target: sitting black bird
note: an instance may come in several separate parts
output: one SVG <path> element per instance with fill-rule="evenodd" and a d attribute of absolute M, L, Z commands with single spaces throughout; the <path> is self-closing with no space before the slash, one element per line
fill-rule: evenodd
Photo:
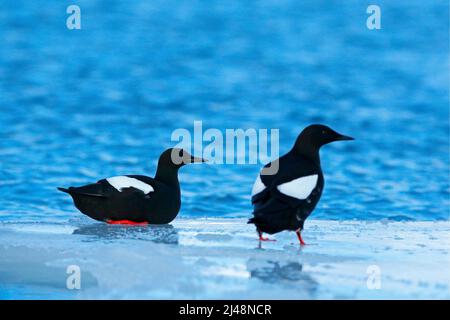
<path fill-rule="evenodd" d="M 307 127 L 300 133 L 292 149 L 286 154 L 265 166 L 258 176 L 254 184 L 252 192 L 252 203 L 254 207 L 253 216 L 248 222 L 255 224 L 260 240 L 265 241 L 270 240 L 262 237 L 262 233 L 274 234 L 286 230 L 295 231 L 301 245 L 305 244 L 301 236 L 305 221 L 314 209 L 320 198 L 324 187 L 324 179 L 320 163 L 319 150 L 322 146 L 334 141 L 349 140 L 354 140 L 353 138 L 339 134 L 327 126 L 314 124 Z"/>
<path fill-rule="evenodd" d="M 155 178 L 139 175 L 132 175 L 118 176 L 100 180 L 96 183 L 86 185 L 81 187 L 59 188 L 58 189 L 71 195 L 77 208 L 86 215 L 94 219 L 112 224 L 168 224 L 178 215 L 181 203 L 180 185 L 178 179 L 178 169 L 187 163 L 206 162 L 203 158 L 194 157 L 182 149 L 172 148 L 164 151 L 159 158 Z"/>

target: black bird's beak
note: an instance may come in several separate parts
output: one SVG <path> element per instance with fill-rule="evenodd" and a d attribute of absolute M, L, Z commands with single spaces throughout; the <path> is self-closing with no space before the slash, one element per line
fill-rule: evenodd
<path fill-rule="evenodd" d="M 208 162 L 208 160 L 204 159 L 205 158 L 199 157 L 191 156 L 191 163 L 197 163 Z"/>
<path fill-rule="evenodd" d="M 340 141 L 351 140 L 355 140 L 355 139 L 349 136 L 345 136 L 345 135 L 338 134 L 338 135 L 335 139 L 335 141 Z"/>

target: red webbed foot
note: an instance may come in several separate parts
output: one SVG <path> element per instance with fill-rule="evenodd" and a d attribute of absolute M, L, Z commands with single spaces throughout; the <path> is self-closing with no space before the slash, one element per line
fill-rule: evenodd
<path fill-rule="evenodd" d="M 106 220 L 106 223 L 111 224 L 129 225 L 133 225 L 140 226 L 148 225 L 148 222 L 136 222 L 129 220 Z"/>

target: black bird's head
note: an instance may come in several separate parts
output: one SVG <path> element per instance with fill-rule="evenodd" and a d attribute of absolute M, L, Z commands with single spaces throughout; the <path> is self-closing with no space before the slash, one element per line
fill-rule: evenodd
<path fill-rule="evenodd" d="M 350 140 L 354 140 L 354 138 L 340 134 L 327 126 L 319 124 L 314 124 L 306 127 L 300 134 L 297 139 L 295 143 L 294 149 L 298 152 L 305 154 L 316 154 L 321 147 L 326 144 L 336 141 Z"/>
<path fill-rule="evenodd" d="M 185 150 L 180 148 L 169 148 L 162 153 L 159 159 L 158 166 L 167 166 L 179 168 L 187 164 L 199 162 L 208 162 L 204 158 L 198 157 L 193 156 Z"/>
<path fill-rule="evenodd" d="M 177 176 L 178 172 L 178 169 L 187 164 L 198 162 L 208 162 L 205 159 L 198 157 L 193 156 L 183 149 L 179 148 L 169 148 L 160 155 L 156 172 L 155 179 L 158 180 L 173 184 L 178 185 L 178 180 Z"/>

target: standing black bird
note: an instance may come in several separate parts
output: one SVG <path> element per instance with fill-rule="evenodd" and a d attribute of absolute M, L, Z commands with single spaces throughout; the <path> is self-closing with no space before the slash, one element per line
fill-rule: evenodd
<path fill-rule="evenodd" d="M 100 180 L 96 183 L 86 185 L 81 187 L 59 188 L 58 189 L 71 195 L 77 208 L 83 213 L 93 219 L 113 224 L 168 224 L 178 215 L 181 203 L 180 188 L 178 178 L 178 169 L 187 163 L 206 162 L 206 160 L 192 156 L 182 149 L 172 148 L 164 151 L 159 159 L 155 178 L 139 175 L 133 175 L 119 176 Z"/>
<path fill-rule="evenodd" d="M 307 127 L 300 133 L 293 147 L 289 152 L 278 159 L 266 165 L 257 177 L 252 190 L 253 217 L 247 222 L 255 224 L 261 241 L 270 240 L 262 237 L 262 233 L 274 234 L 286 230 L 295 231 L 301 245 L 305 244 L 301 236 L 305 220 L 314 209 L 320 198 L 324 187 L 324 179 L 320 163 L 319 150 L 322 146 L 333 141 L 350 140 L 354 139 L 336 132 L 327 126 L 314 124 Z"/>

